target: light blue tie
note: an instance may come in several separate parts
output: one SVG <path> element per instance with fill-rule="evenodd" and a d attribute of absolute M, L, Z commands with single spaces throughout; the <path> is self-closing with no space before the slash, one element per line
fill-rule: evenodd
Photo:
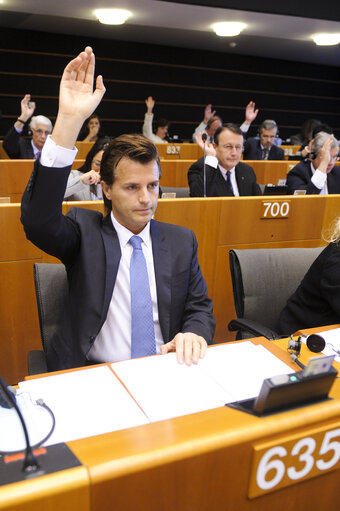
<path fill-rule="evenodd" d="M 142 249 L 141 243 L 142 239 L 138 236 L 132 236 L 129 241 L 133 248 L 133 252 L 131 256 L 130 265 L 130 280 L 131 302 L 131 357 L 134 358 L 156 354 L 155 338 L 151 295 L 148 276 L 146 262 Z"/>

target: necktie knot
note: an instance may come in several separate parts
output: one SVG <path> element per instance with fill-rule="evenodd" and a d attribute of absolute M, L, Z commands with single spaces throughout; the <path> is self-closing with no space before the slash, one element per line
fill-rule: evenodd
<path fill-rule="evenodd" d="M 133 249 L 137 249 L 142 250 L 142 244 L 141 246 L 142 238 L 140 237 L 135 235 L 131 237 L 129 241 L 133 248 Z"/>

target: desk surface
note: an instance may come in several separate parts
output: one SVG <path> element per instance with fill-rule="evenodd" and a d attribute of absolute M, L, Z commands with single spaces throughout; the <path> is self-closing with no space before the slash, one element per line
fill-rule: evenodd
<path fill-rule="evenodd" d="M 337 379 L 330 394 L 335 399 L 263 418 L 259 418 L 225 407 L 119 431 L 67 443 L 87 469 L 90 488 L 90 501 L 88 507 L 78 507 L 78 502 L 73 502 L 73 509 L 89 509 L 97 511 L 112 508 L 118 511 L 189 510 L 266 510 L 297 509 L 301 510 L 318 509 L 337 510 L 340 495 L 339 470 L 328 472 L 317 478 L 305 479 L 301 482 L 293 481 L 286 487 L 268 492 L 255 498 L 248 498 L 251 477 L 251 469 L 256 451 L 263 446 L 280 445 L 290 439 L 296 440 L 314 435 L 316 430 L 323 432 L 340 428 L 340 383 Z M 254 343 L 261 343 L 295 370 L 297 369 L 286 350 L 287 340 L 272 342 L 258 338 Z M 12 509 L 3 498 L 3 494 L 0 488 L 0 509 Z M 311 353 L 303 345 L 301 360 L 306 363 Z M 305 464 L 295 456 L 296 469 L 302 470 Z M 61 494 L 68 489 L 62 484 L 59 489 Z M 53 505 L 47 509 L 58 509 Z M 19 507 L 26 510 L 31 507 Z"/>

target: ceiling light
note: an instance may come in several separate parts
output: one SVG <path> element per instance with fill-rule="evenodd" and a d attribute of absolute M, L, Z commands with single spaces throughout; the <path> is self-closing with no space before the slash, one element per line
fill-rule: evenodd
<path fill-rule="evenodd" d="M 336 45 L 340 43 L 340 33 L 332 34 L 323 33 L 321 34 L 317 34 L 313 36 L 313 39 L 316 45 Z"/>
<path fill-rule="evenodd" d="M 123 24 L 127 20 L 130 15 L 131 17 L 131 12 L 121 9 L 95 9 L 95 14 L 99 21 L 104 24 L 117 25 Z"/>
<path fill-rule="evenodd" d="M 215 23 L 212 27 L 215 32 L 218 36 L 226 37 L 230 37 L 239 35 L 241 31 L 242 31 L 248 26 L 244 23 L 240 22 L 221 22 L 219 23 Z"/>

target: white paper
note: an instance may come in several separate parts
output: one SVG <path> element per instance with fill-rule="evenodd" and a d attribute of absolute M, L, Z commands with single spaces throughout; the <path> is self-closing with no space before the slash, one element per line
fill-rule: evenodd
<path fill-rule="evenodd" d="M 199 361 L 198 365 L 187 366 L 178 364 L 175 354 L 161 355 L 119 362 L 112 364 L 113 369 L 139 404 L 151 421 L 156 421 L 215 408 L 230 402 L 257 396 L 264 379 L 279 374 L 292 372 L 291 368 L 282 362 L 267 350 L 250 342 L 245 342 L 211 347 L 207 351 L 205 359 Z"/>
<path fill-rule="evenodd" d="M 69 441 L 148 423 L 149 421 L 125 389 L 107 366 L 103 366 L 20 382 L 19 387 L 18 404 L 21 409 L 28 426 L 31 444 L 33 445 L 46 435 L 51 425 L 51 419 L 47 411 L 31 403 L 41 397 L 52 410 L 56 418 L 56 424 L 55 431 L 45 445 Z M 0 450 L 18 450 L 24 447 L 21 426 L 14 410 L 0 409 Z"/>

